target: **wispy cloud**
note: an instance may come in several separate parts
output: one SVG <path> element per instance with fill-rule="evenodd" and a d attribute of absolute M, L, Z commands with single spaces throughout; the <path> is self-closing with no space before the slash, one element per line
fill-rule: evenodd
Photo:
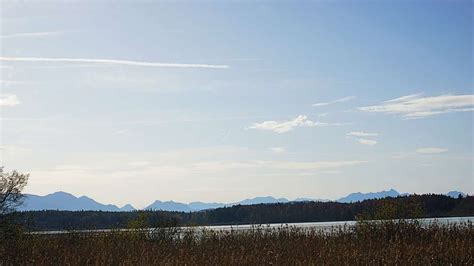
<path fill-rule="evenodd" d="M 286 152 L 286 148 L 282 147 L 273 147 L 269 149 L 272 149 L 270 150 L 276 153 L 282 153 Z"/>
<path fill-rule="evenodd" d="M 0 61 L 13 62 L 29 62 L 64 63 L 90 63 L 101 64 L 124 65 L 130 66 L 151 67 L 181 68 L 202 68 L 221 69 L 225 69 L 230 67 L 227 65 L 199 64 L 175 63 L 151 62 L 133 61 L 127 60 L 105 59 L 76 58 L 56 58 L 34 57 L 0 57 Z"/>
<path fill-rule="evenodd" d="M 31 82 L 22 81 L 10 80 L 0 80 L 0 85 L 2 86 L 6 86 L 19 85 L 30 84 Z"/>
<path fill-rule="evenodd" d="M 16 95 L 12 94 L 0 94 L 0 106 L 10 106 L 8 107 L 14 106 L 20 104 L 20 101 Z"/>
<path fill-rule="evenodd" d="M 433 147 L 427 147 L 423 148 L 420 148 L 415 151 L 419 154 L 436 154 L 443 153 L 448 151 L 448 149 Z"/>
<path fill-rule="evenodd" d="M 318 117 L 325 117 L 329 115 L 329 113 L 325 112 L 327 113 L 322 113 L 318 114 Z"/>
<path fill-rule="evenodd" d="M 51 31 L 47 32 L 37 32 L 17 33 L 4 35 L 0 35 L 0 39 L 4 39 L 21 38 L 27 38 L 42 37 L 53 36 L 58 35 L 64 33 L 61 31 Z"/>
<path fill-rule="evenodd" d="M 342 98 L 327 102 L 322 102 L 313 104 L 312 106 L 317 107 L 321 106 L 325 106 L 337 103 L 347 102 L 355 98 L 354 96 L 348 96 L 343 98 Z"/>
<path fill-rule="evenodd" d="M 81 165 L 69 164 L 59 164 L 61 165 L 57 165 L 52 169 L 55 171 L 80 171 L 82 172 L 90 170 L 94 170 L 94 168 L 86 167 Z"/>
<path fill-rule="evenodd" d="M 125 134 L 131 131 L 129 130 L 126 129 L 122 130 L 118 130 L 114 132 L 113 131 L 113 135 L 120 135 Z"/>
<path fill-rule="evenodd" d="M 22 157 L 26 156 L 31 155 L 33 150 L 30 148 L 12 145 L 0 145 L 0 159 L 4 159 L 7 158 L 11 159 L 17 157 Z"/>
<path fill-rule="evenodd" d="M 297 127 L 317 127 L 332 126 L 336 126 L 347 125 L 344 123 L 328 123 L 316 121 L 309 120 L 306 115 L 300 115 L 292 120 L 278 121 L 266 121 L 259 123 L 255 123 L 247 129 L 269 130 L 278 133 L 285 133 L 290 131 Z"/>
<path fill-rule="evenodd" d="M 373 146 L 377 144 L 378 142 L 374 140 L 372 140 L 360 138 L 359 140 L 358 138 L 358 141 L 359 143 L 364 145 Z"/>
<path fill-rule="evenodd" d="M 54 118 L 37 118 L 19 117 L 0 117 L 0 121 L 44 121 L 51 120 Z"/>
<path fill-rule="evenodd" d="M 174 119 L 152 120 L 145 120 L 127 121 L 123 123 L 125 124 L 140 125 L 147 126 L 151 126 L 172 123 L 184 123 L 207 122 L 222 121 L 243 120 L 247 120 L 260 118 L 264 118 L 266 116 L 228 116 L 226 117 L 214 117 L 192 118 Z"/>
<path fill-rule="evenodd" d="M 152 163 L 149 161 L 133 161 L 128 163 L 129 166 L 138 167 L 143 167 L 150 166 Z"/>
<path fill-rule="evenodd" d="M 337 168 L 343 167 L 352 166 L 363 164 L 369 161 L 353 160 L 345 160 L 343 161 L 324 161 L 306 162 L 278 161 L 265 162 L 264 165 L 279 169 L 288 170 L 321 170 Z"/>
<path fill-rule="evenodd" d="M 474 95 L 470 94 L 466 95 L 445 95 L 426 97 L 422 97 L 422 94 L 413 94 L 382 102 L 382 103 L 378 105 L 362 107 L 359 107 L 358 110 L 369 112 L 393 114 L 398 114 L 407 119 L 411 119 L 422 118 L 434 115 L 446 113 L 461 112 L 474 111 Z"/>
<path fill-rule="evenodd" d="M 361 131 L 356 131 L 358 132 L 350 132 L 346 134 L 347 136 L 362 137 L 377 137 L 378 135 L 378 133 L 369 133 Z"/>
<path fill-rule="evenodd" d="M 378 135 L 378 133 L 371 133 L 360 131 L 353 131 L 355 132 L 350 132 L 346 134 L 347 137 L 355 140 L 360 144 L 369 146 L 373 146 L 377 144 L 379 142 L 378 141 L 364 138 L 367 137 L 377 137 Z"/>
<path fill-rule="evenodd" d="M 213 172 L 227 171 L 237 169 L 245 169 L 254 171 L 258 169 L 263 170 L 297 171 L 321 171 L 331 169 L 336 169 L 368 163 L 368 161 L 356 160 L 343 160 L 339 161 L 308 161 L 304 162 L 298 161 L 226 161 L 207 161 L 195 163 L 190 165 L 193 172 Z"/>
<path fill-rule="evenodd" d="M 260 61 L 263 59 L 259 58 L 232 58 L 228 60 L 231 61 L 239 61 L 243 62 L 252 61 Z"/>

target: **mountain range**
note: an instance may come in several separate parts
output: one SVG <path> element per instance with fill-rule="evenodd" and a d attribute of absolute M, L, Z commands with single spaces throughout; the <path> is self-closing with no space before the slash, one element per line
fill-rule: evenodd
<path fill-rule="evenodd" d="M 130 211 L 137 210 L 132 205 L 128 204 L 121 207 L 111 204 L 103 204 L 85 196 L 77 197 L 71 194 L 64 192 L 56 192 L 45 196 L 41 196 L 30 194 L 25 194 L 25 202 L 19 209 L 23 211 L 42 210 L 62 210 L 75 211 L 82 210 L 105 211 Z M 192 202 L 187 204 L 173 201 L 161 201 L 157 200 L 143 209 L 150 210 L 179 211 L 188 212 L 199 211 L 207 209 L 213 209 L 227 206 L 240 205 L 266 204 L 277 203 L 299 202 L 306 201 L 330 201 L 326 200 L 305 198 L 298 198 L 291 201 L 285 198 L 276 198 L 269 196 L 264 197 L 257 197 L 250 199 L 245 199 L 241 201 L 232 203 L 220 203 Z M 336 202 L 347 203 L 361 201 L 369 199 L 376 199 L 388 197 L 395 197 L 408 194 L 400 194 L 397 190 L 391 189 L 387 191 L 363 193 L 359 192 L 350 194 L 344 197 L 335 200 Z M 457 191 L 449 191 L 446 195 L 456 198 L 460 195 L 464 197 L 467 194 Z"/>
<path fill-rule="evenodd" d="M 362 192 L 352 193 L 350 194 L 337 200 L 339 202 L 348 203 L 366 200 L 369 199 L 376 199 L 388 197 L 396 197 L 402 194 L 393 189 L 391 189 L 387 191 L 378 192 L 360 193 Z"/>
<path fill-rule="evenodd" d="M 43 196 L 34 195 L 30 194 L 26 194 L 24 204 L 20 208 L 20 210 L 65 210 L 74 211 L 78 210 L 111 211 L 131 211 L 136 209 L 129 204 L 126 205 L 120 208 L 115 205 L 109 204 L 102 204 L 86 196 L 76 197 L 74 195 L 64 192 L 57 192 Z"/>

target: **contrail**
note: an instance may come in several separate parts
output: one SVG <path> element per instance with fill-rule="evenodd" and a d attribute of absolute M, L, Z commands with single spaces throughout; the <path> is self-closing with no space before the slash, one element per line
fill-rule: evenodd
<path fill-rule="evenodd" d="M 155 67 L 182 68 L 201 68 L 224 69 L 229 68 L 229 65 L 196 64 L 176 63 L 167 63 L 149 62 L 133 61 L 125 60 L 103 59 L 77 58 L 54 58 L 32 57 L 0 57 L 0 61 L 15 62 L 52 62 L 75 63 L 91 63 L 106 64 L 127 65 L 132 66 Z"/>

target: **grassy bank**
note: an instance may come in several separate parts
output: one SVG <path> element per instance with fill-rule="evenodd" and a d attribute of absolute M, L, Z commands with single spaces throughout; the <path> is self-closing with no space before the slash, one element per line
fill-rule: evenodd
<path fill-rule="evenodd" d="M 363 264 L 439 264 L 474 265 L 474 228 L 472 224 L 452 225 L 447 226 L 435 225 L 424 227 L 415 222 L 407 222 L 361 223 L 353 228 L 340 228 L 327 232 L 312 230 L 308 231 L 292 228 L 282 228 L 270 230 L 259 228 L 254 230 L 239 232 L 213 232 L 209 231 L 191 232 L 180 232 L 176 229 L 157 229 L 150 234 L 143 232 L 116 232 L 96 234 L 35 235 L 27 235 L 3 241 L 0 245 L 0 263 L 5 265 L 34 264 L 62 265 L 69 264 L 202 264 L 294 264 L 354 264 L 355 262 Z"/>

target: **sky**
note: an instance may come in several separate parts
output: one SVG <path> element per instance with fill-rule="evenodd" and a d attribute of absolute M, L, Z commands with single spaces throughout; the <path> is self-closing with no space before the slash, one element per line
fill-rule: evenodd
<path fill-rule="evenodd" d="M 454 189 L 474 194 L 473 123 L 473 5 L 471 1 L 225 1 L 59 1 L 1 1 L 0 109 L 1 147 L 0 163 L 7 170 L 16 169 L 31 175 L 25 193 L 43 195 L 57 191 L 92 197 L 99 202 L 144 207 L 155 200 L 233 202 L 257 196 L 296 198 L 335 199 L 352 192 L 366 192 L 393 189 L 410 193 L 445 193 Z"/>

